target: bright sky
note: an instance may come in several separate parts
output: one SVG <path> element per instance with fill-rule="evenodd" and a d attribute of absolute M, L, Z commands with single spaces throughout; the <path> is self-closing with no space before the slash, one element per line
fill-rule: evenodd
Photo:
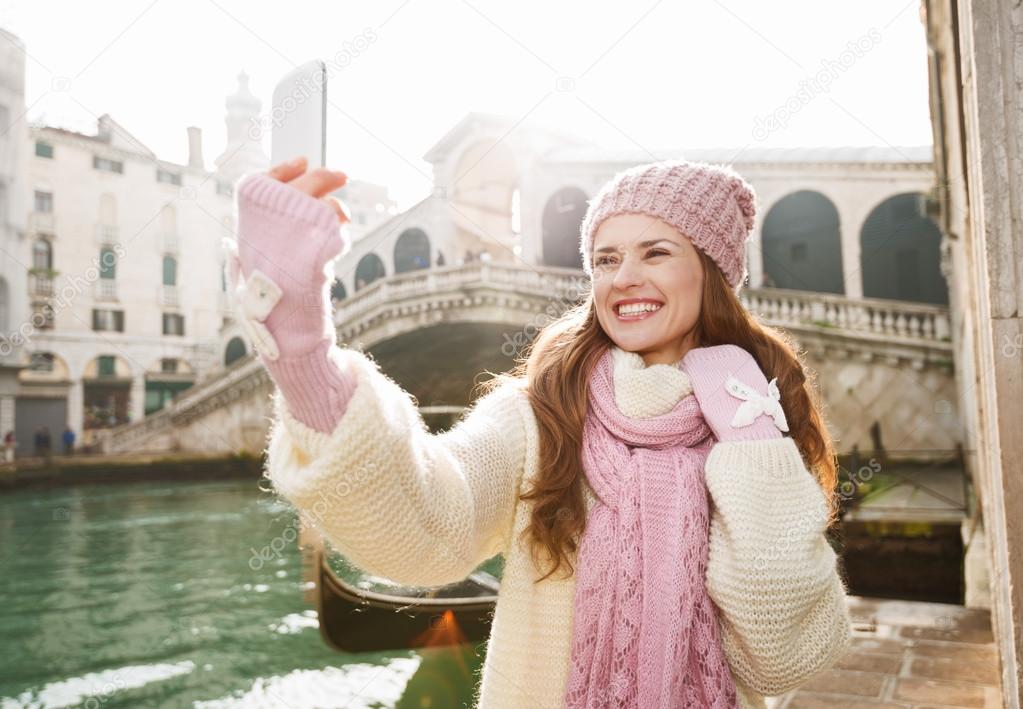
<path fill-rule="evenodd" d="M 155 0 L 41 3 L 36 0 L 0 0 L 0 26 L 18 35 L 26 45 L 28 118 L 92 133 L 98 116 L 107 112 L 165 160 L 187 161 L 186 125 L 201 126 L 207 168 L 225 146 L 224 98 L 235 90 L 237 74 L 244 68 L 266 111 L 274 83 L 292 67 L 311 58 L 338 59 L 329 80 L 328 164 L 356 178 L 386 184 L 402 207 L 409 206 L 432 189 L 423 154 L 469 110 L 498 113 L 561 127 L 612 148 L 887 145 L 926 145 L 932 142 L 927 99 L 926 41 L 918 1 L 804 2 L 763 3 L 752 0 L 669 0 L 595 4 L 578 1 L 421 0 L 344 3 L 308 2 L 264 3 L 235 0 Z"/>

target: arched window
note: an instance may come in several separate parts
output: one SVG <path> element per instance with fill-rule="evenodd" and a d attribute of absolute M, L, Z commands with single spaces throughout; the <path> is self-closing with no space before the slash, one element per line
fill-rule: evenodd
<path fill-rule="evenodd" d="M 163 285 L 168 286 L 172 286 L 176 285 L 177 262 L 173 256 L 165 255 L 163 258 Z"/>
<path fill-rule="evenodd" d="M 579 247 L 580 229 L 587 207 L 587 197 L 583 191 L 574 187 L 567 187 L 559 190 L 548 200 L 544 208 L 542 218 L 542 232 L 543 264 L 550 266 L 573 268 L 582 268 L 582 259 Z"/>
<path fill-rule="evenodd" d="M 234 362 L 244 357 L 247 352 L 245 342 L 239 337 L 235 336 L 229 341 L 225 350 L 224 360 L 225 366 L 229 366 Z"/>
<path fill-rule="evenodd" d="M 343 283 L 340 279 L 335 279 L 332 285 L 330 293 L 332 303 L 336 303 L 344 300 L 347 296 L 345 287 Z"/>
<path fill-rule="evenodd" d="M 421 269 L 428 268 L 430 264 L 430 244 L 428 236 L 421 228 L 411 228 L 402 232 L 396 241 L 394 251 L 395 273 L 401 273 Z"/>
<path fill-rule="evenodd" d="M 0 333 L 4 333 L 8 331 L 9 315 L 9 308 L 8 285 L 6 279 L 0 276 Z"/>
<path fill-rule="evenodd" d="M 33 268 L 40 269 L 51 270 L 53 266 L 52 244 L 46 239 L 41 237 L 36 239 L 33 245 Z"/>
<path fill-rule="evenodd" d="M 801 190 L 785 196 L 770 208 L 764 219 L 761 240 L 765 286 L 825 293 L 845 293 L 842 261 L 839 216 L 834 204 L 821 193 L 809 190 Z"/>
<path fill-rule="evenodd" d="M 104 279 L 116 279 L 116 268 L 117 256 L 114 250 L 108 247 L 103 247 L 100 251 L 100 277 Z"/>
<path fill-rule="evenodd" d="M 864 297 L 884 298 L 947 305 L 949 301 L 948 285 L 941 270 L 941 231 L 924 210 L 924 194 L 906 193 L 890 197 L 874 208 L 864 223 L 860 234 L 861 256 L 861 272 Z"/>
<path fill-rule="evenodd" d="M 376 254 L 371 252 L 363 256 L 358 262 L 355 275 L 355 288 L 356 292 L 367 286 L 377 279 L 386 275 L 382 260 Z"/>

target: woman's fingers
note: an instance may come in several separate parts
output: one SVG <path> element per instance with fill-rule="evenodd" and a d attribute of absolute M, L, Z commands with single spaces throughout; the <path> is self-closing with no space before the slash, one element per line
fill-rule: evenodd
<path fill-rule="evenodd" d="M 283 182 L 288 182 L 296 178 L 305 172 L 307 160 L 303 155 L 288 162 L 281 163 L 275 166 L 267 172 L 270 176 Z"/>
<path fill-rule="evenodd" d="M 320 198 L 344 186 L 348 180 L 345 173 L 320 167 L 310 170 L 290 181 L 289 184 L 302 191 L 315 197 Z"/>
<path fill-rule="evenodd" d="M 336 212 L 339 220 L 342 225 L 351 221 L 350 214 L 342 201 L 336 197 L 332 196 L 328 196 L 323 198 L 326 202 L 332 206 Z"/>

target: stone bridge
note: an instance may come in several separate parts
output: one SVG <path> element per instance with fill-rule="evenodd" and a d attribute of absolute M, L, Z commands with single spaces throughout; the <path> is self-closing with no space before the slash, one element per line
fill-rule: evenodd
<path fill-rule="evenodd" d="M 471 401 L 474 386 L 483 372 L 506 372 L 537 331 L 585 295 L 589 283 L 580 269 L 476 261 L 465 265 L 423 269 L 378 279 L 338 304 L 335 314 L 339 343 L 371 354 L 390 377 L 415 396 L 429 425 L 443 428 Z M 769 288 L 743 290 L 743 304 L 766 324 L 785 329 L 796 339 L 807 364 L 817 373 L 825 405 L 825 416 L 839 451 L 872 450 L 881 444 L 891 457 L 923 458 L 944 457 L 960 440 L 947 306 Z M 270 422 L 272 382 L 257 358 L 251 354 L 184 392 L 168 407 L 140 421 L 111 430 L 103 443 L 108 452 L 211 451 L 260 453 Z"/>

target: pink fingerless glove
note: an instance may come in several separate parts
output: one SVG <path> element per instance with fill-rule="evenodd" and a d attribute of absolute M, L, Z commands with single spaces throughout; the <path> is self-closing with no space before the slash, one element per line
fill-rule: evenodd
<path fill-rule="evenodd" d="M 259 171 L 242 176 L 235 185 L 238 240 L 224 239 L 224 247 L 228 254 L 228 269 L 235 306 L 241 323 L 269 373 L 287 403 L 289 412 L 300 422 L 320 432 L 331 432 L 343 415 L 356 385 L 353 373 L 343 371 L 331 355 L 338 350 L 330 300 L 333 260 L 351 249 L 350 238 L 341 230 L 337 214 L 327 203 Z"/>
<path fill-rule="evenodd" d="M 727 344 L 692 349 L 682 358 L 681 367 L 688 375 L 703 416 L 719 441 L 756 440 L 782 438 L 782 431 L 788 431 L 788 425 L 781 404 L 776 379 L 769 383 L 753 356 L 746 350 L 735 345 Z"/>

